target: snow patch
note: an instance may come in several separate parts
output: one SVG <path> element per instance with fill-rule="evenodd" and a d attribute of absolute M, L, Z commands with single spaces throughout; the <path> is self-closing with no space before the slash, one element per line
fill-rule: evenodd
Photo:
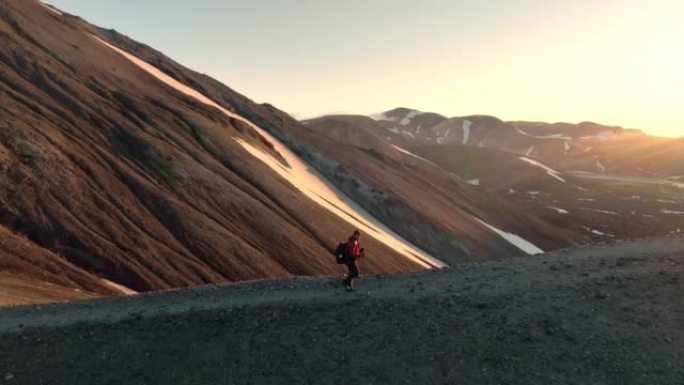
<path fill-rule="evenodd" d="M 476 186 L 480 186 L 480 179 L 471 179 L 473 180 L 468 180 L 466 183 Z"/>
<path fill-rule="evenodd" d="M 377 121 L 396 121 L 396 119 L 393 119 L 389 117 L 383 112 L 384 113 L 372 114 L 374 115 L 369 115 L 370 118 Z"/>
<path fill-rule="evenodd" d="M 547 206 L 547 208 L 557 211 L 560 214 L 568 214 L 570 213 L 566 210 L 561 208 L 551 206 Z"/>
<path fill-rule="evenodd" d="M 451 130 L 451 127 L 447 127 L 447 129 L 446 129 L 444 134 L 443 137 L 445 139 L 447 138 Z"/>
<path fill-rule="evenodd" d="M 463 144 L 467 144 L 470 134 L 470 129 L 472 125 L 472 121 L 468 120 L 464 120 L 462 125 L 463 135 Z"/>
<path fill-rule="evenodd" d="M 521 134 L 525 136 L 532 137 L 538 139 L 547 139 L 560 140 L 571 141 L 573 137 L 565 136 L 562 134 L 554 134 L 543 136 L 536 136 L 528 133 L 516 127 L 516 131 Z"/>
<path fill-rule="evenodd" d="M 541 168 L 545 170 L 547 174 L 560 181 L 564 183 L 567 181 L 561 177 L 559 172 L 532 159 L 524 157 L 519 157 L 519 159 L 525 162 Z"/>
<path fill-rule="evenodd" d="M 581 208 L 582 210 L 595 212 L 612 215 L 618 215 L 618 213 L 616 212 L 605 210 L 597 209 L 585 208 Z"/>
<path fill-rule="evenodd" d="M 416 110 L 412 110 L 407 113 L 407 114 L 400 122 L 399 124 L 405 126 L 410 124 L 412 119 L 416 116 L 417 116 L 423 113 L 421 112 Z"/>
<path fill-rule="evenodd" d="M 605 130 L 600 132 L 596 135 L 590 136 L 583 136 L 579 138 L 583 140 L 594 139 L 606 139 L 611 138 L 616 136 L 616 133 L 610 130 Z"/>
<path fill-rule="evenodd" d="M 585 226 L 582 227 L 593 234 L 597 235 L 610 237 L 614 237 L 614 235 L 603 232 L 599 230 L 590 228 Z"/>
<path fill-rule="evenodd" d="M 564 148 L 566 152 L 570 150 L 571 146 L 570 145 L 570 141 L 566 140 L 565 142 L 564 140 Z"/>
<path fill-rule="evenodd" d="M 410 243 L 401 237 L 378 220 L 329 182 L 314 169 L 305 163 L 284 145 L 264 131 L 259 131 L 268 140 L 272 142 L 277 152 L 285 158 L 290 166 L 286 168 L 276 159 L 265 151 L 252 145 L 241 139 L 235 138 L 248 152 L 265 163 L 272 169 L 304 194 L 315 202 L 337 215 L 355 227 L 359 228 L 368 235 L 387 245 L 425 268 L 435 267 L 440 268 L 446 265 Z"/>
<path fill-rule="evenodd" d="M 101 277 L 101 281 L 106 285 L 122 294 L 127 295 L 134 295 L 139 293 L 127 287 L 109 280 Z"/>
<path fill-rule="evenodd" d="M 403 153 L 408 155 L 426 162 L 431 164 L 436 165 L 435 163 L 429 160 L 415 154 L 403 148 L 396 145 L 393 145 L 394 148 L 399 151 Z"/>
<path fill-rule="evenodd" d="M 678 215 L 683 215 L 684 213 L 684 211 L 678 211 L 672 210 L 664 209 L 660 211 L 665 214 Z"/>
<path fill-rule="evenodd" d="M 220 111 L 232 118 L 244 122 L 272 144 L 274 149 L 286 160 L 287 166 L 262 149 L 254 146 L 239 138 L 234 138 L 247 152 L 264 163 L 309 198 L 326 209 L 352 225 L 360 229 L 370 236 L 387 245 L 424 268 L 445 267 L 445 263 L 433 257 L 404 239 L 386 226 L 338 189 L 315 170 L 303 161 L 286 146 L 260 127 L 241 116 L 225 109 L 201 93 L 179 82 L 141 59 L 107 43 L 98 37 L 92 35 L 99 41 L 124 57 L 151 75 L 172 88 Z"/>
<path fill-rule="evenodd" d="M 567 182 L 564 179 L 556 174 L 549 172 L 547 172 L 547 174 L 555 178 L 564 183 Z"/>
<path fill-rule="evenodd" d="M 560 133 L 558 134 L 553 134 L 545 136 L 540 137 L 542 138 L 551 139 L 560 139 L 568 141 L 572 140 L 573 139 Z"/>
<path fill-rule="evenodd" d="M 601 172 L 605 172 L 606 170 L 606 169 L 602 163 L 598 160 L 596 160 L 596 165 L 600 171 Z"/>
<path fill-rule="evenodd" d="M 507 241 L 520 249 L 526 253 L 530 255 L 541 254 L 545 252 L 530 242 L 515 234 L 503 231 L 489 224 L 478 218 L 473 218 L 488 228 L 496 233 Z"/>
<path fill-rule="evenodd" d="M 532 153 L 534 151 L 535 147 L 533 144 L 527 151 L 525 155 L 527 157 L 529 157 Z"/>
<path fill-rule="evenodd" d="M 46 4 L 41 1 L 40 4 L 41 4 L 51 12 L 57 15 L 62 16 L 63 16 L 63 13 L 55 7 L 51 5 Z"/>

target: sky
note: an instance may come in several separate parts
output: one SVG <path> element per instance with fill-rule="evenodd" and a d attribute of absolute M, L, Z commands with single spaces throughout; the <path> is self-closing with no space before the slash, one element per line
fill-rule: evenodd
<path fill-rule="evenodd" d="M 100 26 L 115 29 L 161 51 L 182 64 L 213 77 L 255 101 L 270 103 L 300 119 L 335 113 L 373 114 L 401 106 L 453 116 L 480 114 L 493 115 L 505 120 L 563 121 L 570 122 L 588 121 L 641 129 L 652 135 L 684 137 L 684 0 L 268 0 L 143 0 L 48 0 L 50 4 Z"/>

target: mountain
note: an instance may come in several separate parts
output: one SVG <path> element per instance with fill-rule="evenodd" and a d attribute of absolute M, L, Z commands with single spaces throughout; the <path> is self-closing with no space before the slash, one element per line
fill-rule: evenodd
<path fill-rule="evenodd" d="M 399 143 L 422 144 L 458 144 L 495 149 L 538 158 L 556 167 L 567 170 L 594 172 L 655 174 L 662 176 L 680 176 L 683 172 L 684 144 L 683 140 L 649 136 L 638 130 L 587 122 L 577 124 L 524 121 L 503 121 L 495 117 L 479 115 L 447 118 L 441 115 L 402 107 L 371 116 L 383 129 L 379 134 L 391 138 Z M 346 116 L 336 116 L 337 121 L 343 120 Z M 323 117 L 328 120 L 333 117 Z"/>
<path fill-rule="evenodd" d="M 16 277 L 31 277 L 72 289 L 97 294 L 115 293 L 105 279 L 139 292 L 200 284 L 280 276 L 335 273 L 340 269 L 330 262 L 328 248 L 356 227 L 304 195 L 246 150 L 243 143 L 270 155 L 286 166 L 281 153 L 245 120 L 233 116 L 175 89 L 146 71 L 105 43 L 107 38 L 118 34 L 100 30 L 73 16 L 59 14 L 34 1 L 4 1 L 0 8 L 0 112 L 3 126 L 0 130 L 0 226 L 11 253 L 13 235 L 37 251 L 18 255 L 20 262 L 3 257 L 3 272 Z M 420 265 L 370 237 L 365 241 L 374 254 L 366 269 L 384 273 L 419 269 Z M 181 68 L 155 52 L 161 70 Z M 227 89 L 223 91 L 233 103 L 253 103 Z M 189 76 L 206 82 L 202 76 L 191 74 L 180 79 L 196 87 Z"/>
<path fill-rule="evenodd" d="M 368 137 L 347 133 L 346 143 L 299 122 L 271 105 L 256 103 L 211 78 L 188 69 L 160 53 L 113 30 L 104 30 L 36 1 L 5 0 L 0 3 L 0 247 L 0 286 L 5 294 L 2 303 L 21 303 L 130 293 L 244 280 L 301 275 L 341 274 L 342 269 L 333 263 L 329 250 L 356 228 L 362 229 L 369 256 L 362 269 L 367 273 L 396 273 L 453 265 L 469 261 L 498 259 L 582 244 L 587 237 L 563 230 L 492 194 L 484 194 L 433 164 L 386 143 L 384 137 L 368 132 L 376 144 L 362 148 Z M 40 286 L 59 287 L 51 297 L 31 296 L 21 289 Z"/>
<path fill-rule="evenodd" d="M 372 147 L 387 157 L 393 156 L 389 148 L 412 156 L 415 162 L 449 174 L 479 195 L 479 202 L 488 202 L 493 196 L 524 209 L 529 214 L 578 237 L 586 236 L 593 242 L 612 242 L 617 240 L 683 232 L 681 221 L 684 210 L 682 167 L 684 160 L 684 142 L 680 139 L 652 137 L 637 131 L 585 122 L 579 124 L 530 122 L 506 122 L 491 116 L 474 116 L 447 118 L 439 115 L 405 108 L 399 108 L 371 116 L 347 115 L 326 116 L 304 121 L 305 125 L 341 143 L 357 146 L 358 137 L 366 137 L 364 148 Z M 357 139 L 350 141 L 348 132 L 354 131 Z"/>

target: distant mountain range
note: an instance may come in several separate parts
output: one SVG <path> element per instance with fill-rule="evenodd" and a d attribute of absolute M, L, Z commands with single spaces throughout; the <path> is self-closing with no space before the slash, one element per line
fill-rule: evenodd
<path fill-rule="evenodd" d="M 655 175 L 668 177 L 684 175 L 684 140 L 649 136 L 638 130 L 587 122 L 577 124 L 516 121 L 505 122 L 495 117 L 480 115 L 448 118 L 432 112 L 424 112 L 407 108 L 397 108 L 383 113 L 367 117 L 345 115 L 324 117 L 307 121 L 320 127 L 326 122 L 336 122 L 338 126 L 354 122 L 399 144 L 410 146 L 418 144 L 462 145 L 500 150 L 541 159 L 561 169 L 597 172 Z"/>
<path fill-rule="evenodd" d="M 374 116 L 348 115 L 327 116 L 302 122 L 310 129 L 341 143 L 348 144 L 386 159 L 402 158 L 411 160 L 416 167 L 431 167 L 446 172 L 462 185 L 479 192 L 481 197 L 496 196 L 537 217 L 578 236 L 587 236 L 595 242 L 613 241 L 628 238 L 684 232 L 684 140 L 648 136 L 639 131 L 587 122 L 580 123 L 506 122 L 492 116 L 472 116 L 448 118 L 438 114 L 405 108 L 397 108 Z"/>

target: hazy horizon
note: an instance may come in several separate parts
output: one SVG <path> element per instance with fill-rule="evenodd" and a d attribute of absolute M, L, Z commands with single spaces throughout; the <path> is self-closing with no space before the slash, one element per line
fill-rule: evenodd
<path fill-rule="evenodd" d="M 211 76 L 256 101 L 271 103 L 300 119 L 337 113 L 371 114 L 401 106 L 453 116 L 484 114 L 507 120 L 593 122 L 640 129 L 652 135 L 684 137 L 684 73 L 684 52 L 676 48 L 684 36 L 684 3 L 675 0 L 575 2 L 529 0 L 463 1 L 356 0 L 328 1 L 299 0 L 286 3 L 273 0 L 246 2 L 210 0 L 175 3 L 161 1 L 51 0 L 51 4 L 105 28 L 113 28 L 159 50 L 188 67 Z"/>

